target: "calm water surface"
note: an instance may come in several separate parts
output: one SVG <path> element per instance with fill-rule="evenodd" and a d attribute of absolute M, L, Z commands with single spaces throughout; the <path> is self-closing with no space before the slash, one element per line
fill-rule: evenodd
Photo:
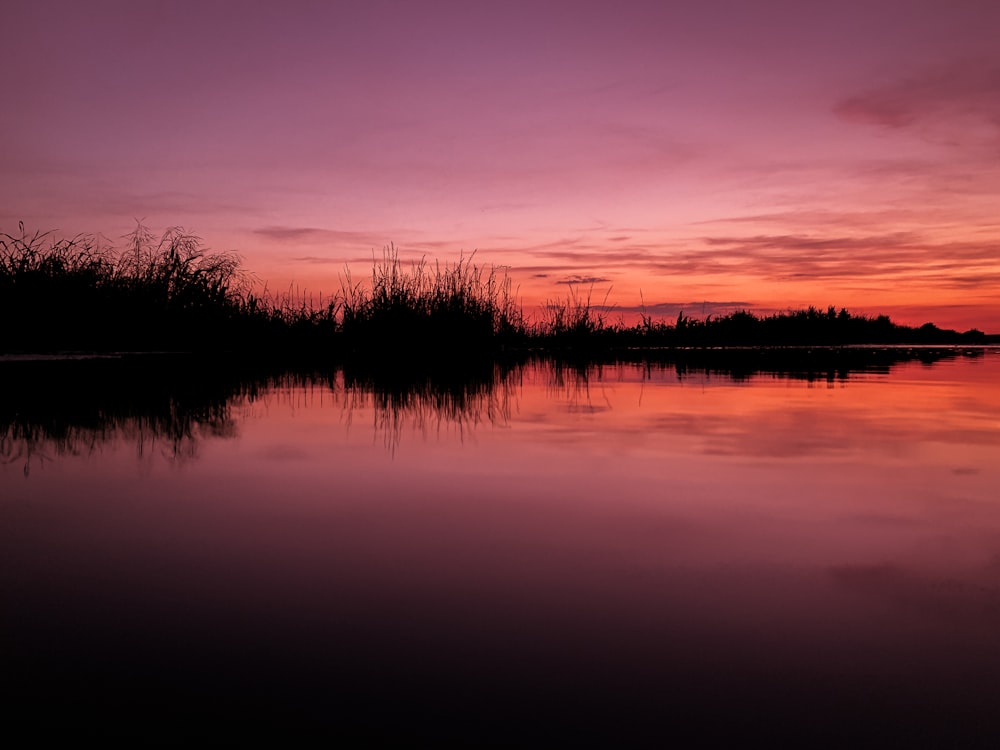
<path fill-rule="evenodd" d="M 79 419 L 25 418 L 11 394 L 0 433 L 0 666 L 6 722 L 25 722 L 41 733 L 66 730 L 151 737 L 191 731 L 315 733 L 363 744 L 387 739 L 516 745 L 588 740 L 597 743 L 711 745 L 759 737 L 835 745 L 993 745 L 1000 732 L 1000 351 L 813 380 L 762 373 L 739 381 L 723 374 L 631 365 L 572 370 L 538 364 L 500 374 L 491 388 L 368 390 L 339 373 L 317 378 L 283 378 L 186 410 L 183 396 L 166 399 L 154 410 L 95 408 Z"/>

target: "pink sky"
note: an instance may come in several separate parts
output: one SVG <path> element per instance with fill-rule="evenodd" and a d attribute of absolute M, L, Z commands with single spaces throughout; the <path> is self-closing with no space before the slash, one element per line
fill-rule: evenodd
<path fill-rule="evenodd" d="M 201 235 L 212 250 L 236 250 L 269 288 L 333 292 L 347 263 L 359 278 L 390 241 L 408 258 L 451 259 L 474 250 L 479 263 L 508 267 L 527 306 L 566 294 L 573 280 L 627 314 L 641 303 L 658 316 L 699 315 L 745 307 L 760 312 L 812 304 L 845 306 L 857 313 L 890 313 L 898 322 L 1000 331 L 1000 5 L 990 0 L 949 0 L 617 2 L 48 2 L 5 2 L 4 62 L 0 69 L 0 232 L 16 233 L 18 225 L 61 233 L 99 232 L 115 242 L 141 219 L 155 231 L 179 224 Z"/>

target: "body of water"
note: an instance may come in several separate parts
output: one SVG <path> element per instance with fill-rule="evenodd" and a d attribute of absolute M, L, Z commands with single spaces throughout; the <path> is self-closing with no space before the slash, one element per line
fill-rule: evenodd
<path fill-rule="evenodd" d="M 116 375 L 115 362 L 34 363 L 2 362 L 5 391 L 0 422 L 0 647 L 5 722 L 29 725 L 38 733 L 61 731 L 142 737 L 273 732 L 369 742 L 452 741 L 471 746 L 549 744 L 708 745 L 765 739 L 845 746 L 992 745 L 1000 731 L 1000 351 L 978 350 L 812 374 L 633 363 L 561 368 L 549 363 L 487 368 L 473 377 L 388 383 L 342 371 L 222 383 L 196 367 L 146 380 Z"/>

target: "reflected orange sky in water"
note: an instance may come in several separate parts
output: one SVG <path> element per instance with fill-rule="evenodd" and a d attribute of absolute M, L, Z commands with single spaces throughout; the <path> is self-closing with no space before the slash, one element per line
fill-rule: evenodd
<path fill-rule="evenodd" d="M 429 413 L 422 420 L 401 413 L 395 437 L 381 427 L 370 405 L 345 410 L 345 396 L 320 390 L 273 395 L 249 407 L 236 441 L 207 442 L 203 459 L 185 471 L 229 474 L 253 497 L 252 485 L 291 493 L 297 504 L 320 510 L 330 503 L 397 511 L 411 485 L 421 496 L 501 510 L 509 503 L 541 513 L 565 514 L 594 525 L 591 532 L 600 536 L 603 520 L 613 516 L 641 526 L 645 520 L 683 519 L 712 534 L 682 549 L 701 560 L 719 562 L 748 556 L 799 564 L 832 564 L 905 560 L 907 565 L 953 555 L 985 564 L 1000 551 L 1000 506 L 993 497 L 1000 475 L 1000 393 L 994 385 L 1000 375 L 1000 357 L 993 353 L 979 359 L 896 366 L 890 374 L 862 374 L 831 382 L 759 376 L 745 383 L 702 373 L 678 378 L 676 372 L 607 367 L 584 382 L 567 373 L 558 385 L 548 370 L 530 370 L 505 394 L 507 413 L 499 408 L 497 421 L 459 424 Z M 524 519 L 529 534 L 547 536 L 551 530 Z M 927 537 L 941 544 L 924 546 Z"/>
<path fill-rule="evenodd" d="M 63 662 L 48 662 L 30 636 L 58 612 L 81 640 L 117 652 L 108 642 L 127 622 L 131 640 L 172 655 L 168 670 L 202 675 L 172 698 L 175 704 L 217 689 L 238 697 L 259 679 L 281 687 L 282 700 L 254 710 L 298 713 L 315 704 L 347 726 L 369 699 L 403 710 L 505 729 L 489 712 L 500 695 L 508 711 L 565 733 L 585 706 L 597 732 L 662 731 L 666 715 L 672 731 L 747 736 L 765 716 L 768 735 L 856 740 L 875 722 L 892 736 L 978 739 L 991 725 L 1000 657 L 995 641 L 1000 612 L 1000 351 L 928 365 L 910 364 L 830 382 L 761 375 L 739 383 L 722 376 L 606 366 L 586 379 L 531 366 L 487 400 L 461 424 L 428 410 L 398 414 L 395 423 L 373 409 L 370 396 L 322 386 L 286 387 L 235 405 L 229 437 L 204 436 L 182 461 L 164 451 L 139 458 L 129 440 L 43 462 L 26 479 L 13 464 L 0 470 L 0 523 L 5 559 L 0 581 L 21 605 L 3 627 L 42 674 L 63 675 Z M 335 702 L 328 702 L 334 672 L 343 680 Z M 192 652 L 163 646 L 173 642 L 198 646 Z"/>

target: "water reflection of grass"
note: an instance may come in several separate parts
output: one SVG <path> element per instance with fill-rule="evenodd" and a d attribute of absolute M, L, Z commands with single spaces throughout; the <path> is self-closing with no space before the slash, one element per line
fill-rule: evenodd
<path fill-rule="evenodd" d="M 231 399 L 242 391 L 238 382 L 216 377 L 200 377 L 186 368 L 180 360 L 170 357 L 141 357 L 126 361 L 110 359 L 11 362 L 2 366 L 4 392 L 0 400 L 0 462 L 22 464 L 27 475 L 33 463 L 59 456 L 91 454 L 110 444 L 133 444 L 140 459 L 158 450 L 174 461 L 196 456 L 198 443 L 205 436 L 227 437 L 236 433 L 231 411 Z"/>
<path fill-rule="evenodd" d="M 847 380 L 860 373 L 886 373 L 899 364 L 915 361 L 928 365 L 951 358 L 986 356 L 981 348 L 903 348 L 868 349 L 746 350 L 741 358 L 720 350 L 657 352 L 624 352 L 599 360 L 577 357 L 472 357 L 461 367 L 446 363 L 394 368 L 362 360 L 318 369 L 282 369 L 253 360 L 201 356 L 149 355 L 63 360 L 28 360 L 0 362 L 0 463 L 23 463 L 26 473 L 34 463 L 61 456 L 88 455 L 110 444 L 131 444 L 140 458 L 158 453 L 173 461 L 194 458 L 202 440 L 236 436 L 241 412 L 239 406 L 257 401 L 271 392 L 329 392 L 340 405 L 349 424 L 357 414 L 371 411 L 375 433 L 394 451 L 408 431 L 428 435 L 448 429 L 462 437 L 483 425 L 508 425 L 527 371 L 543 379 L 550 396 L 576 409 L 600 410 L 590 391 L 591 383 L 607 383 L 622 375 L 624 365 L 651 380 L 671 371 L 677 380 L 713 378 L 737 382 L 759 377 L 828 381 Z"/>
<path fill-rule="evenodd" d="M 119 358 L 11 361 L 0 363 L 0 378 L 5 386 L 0 394 L 0 463 L 23 465 L 26 474 L 38 463 L 59 457 L 93 454 L 110 445 L 134 445 L 138 459 L 158 453 L 173 461 L 194 458 L 202 440 L 237 436 L 241 405 L 257 401 L 269 393 L 321 389 L 339 400 L 348 421 L 360 410 L 373 409 L 376 434 L 382 435 L 387 446 L 395 449 L 407 428 L 427 433 L 447 427 L 463 435 L 483 424 L 507 423 L 522 365 L 481 360 L 466 369 L 389 370 L 377 367 L 283 370 L 252 363 L 215 358 L 168 355 L 138 355 Z"/>
<path fill-rule="evenodd" d="M 456 431 L 461 438 L 483 424 L 501 425 L 509 422 L 515 389 L 522 375 L 523 365 L 515 362 L 475 361 L 473 366 L 461 369 L 392 370 L 350 367 L 343 371 L 346 410 L 349 418 L 354 411 L 372 406 L 375 434 L 381 435 L 387 447 L 394 451 L 399 445 L 405 430 L 413 430 L 423 434 L 438 433 L 445 427 Z"/>

